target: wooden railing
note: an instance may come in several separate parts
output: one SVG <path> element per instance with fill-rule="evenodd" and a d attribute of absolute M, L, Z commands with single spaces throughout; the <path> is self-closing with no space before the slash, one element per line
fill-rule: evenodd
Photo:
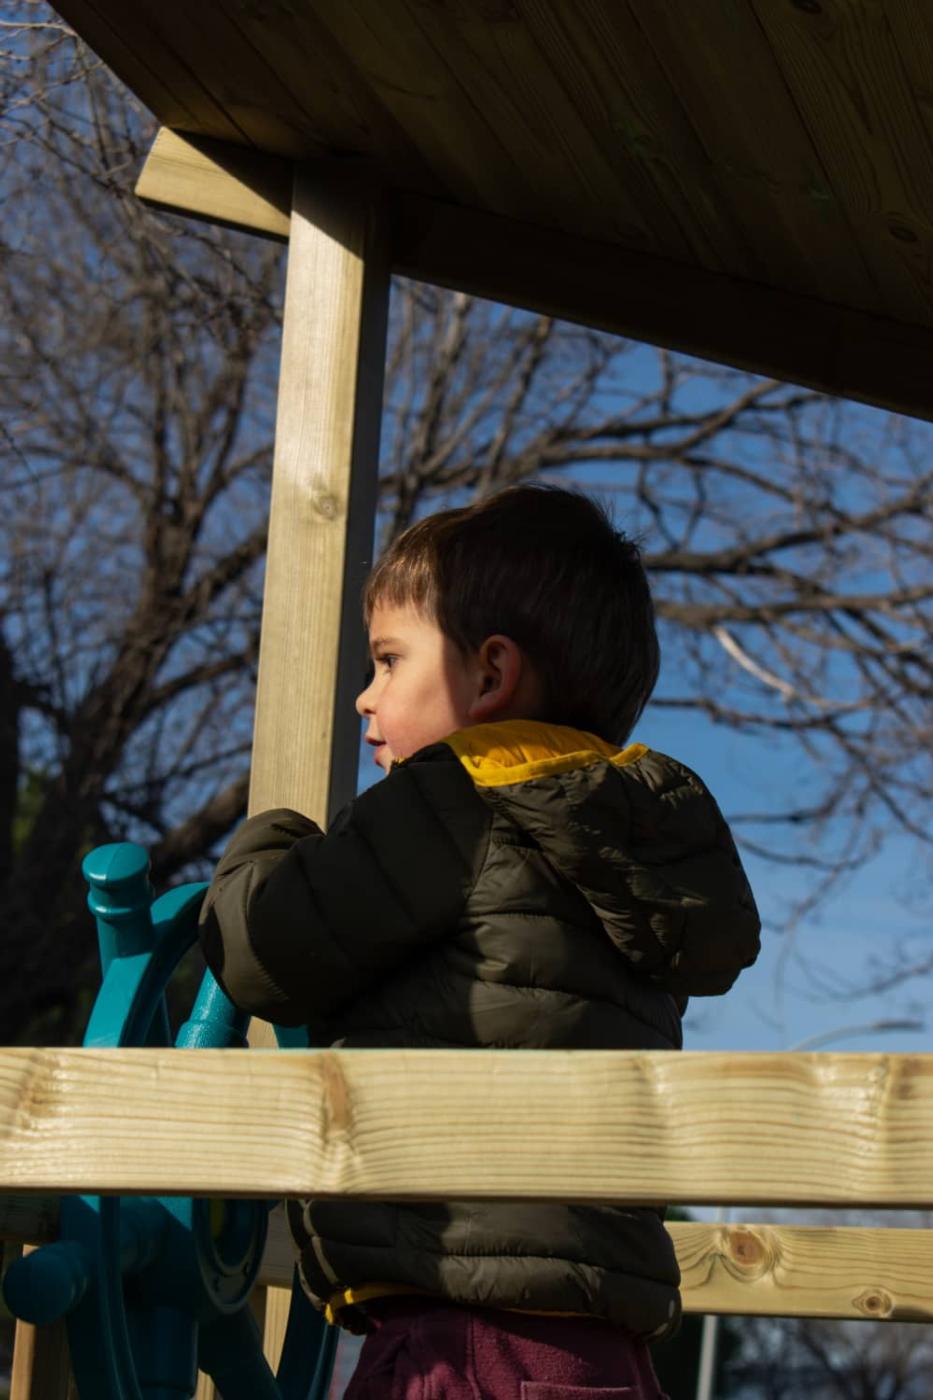
<path fill-rule="evenodd" d="M 55 1235 L 55 1193 L 82 1191 L 250 1196 L 349 1196 L 392 1199 L 484 1198 L 767 1207 L 922 1208 L 933 1206 L 933 1055 L 837 1054 L 673 1054 L 636 1052 L 23 1050 L 0 1049 L 0 1237 L 38 1240 Z M 671 1223 L 681 1265 L 685 1306 L 689 1311 L 920 1320 L 933 1318 L 933 1231 L 749 1224 Z M 291 1277 L 290 1250 L 281 1227 L 272 1231 L 261 1278 L 271 1285 Z"/>

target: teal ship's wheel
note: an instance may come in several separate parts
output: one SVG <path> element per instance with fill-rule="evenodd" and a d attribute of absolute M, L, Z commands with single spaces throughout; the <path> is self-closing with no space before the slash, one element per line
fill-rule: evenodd
<path fill-rule="evenodd" d="M 195 1393 L 198 1368 L 210 1374 L 224 1400 L 324 1400 L 329 1384 L 337 1336 L 307 1300 L 295 1278 L 284 1346 L 277 1375 L 268 1367 L 248 1298 L 260 1268 L 271 1202 L 187 1199 L 183 1197 L 62 1197 L 59 1239 L 20 1259 L 7 1271 L 3 1294 L 14 1315 L 40 1325 L 65 1317 L 74 1376 L 81 1400 L 189 1400 Z M 96 848 L 84 861 L 91 910 L 96 915 L 103 979 L 83 1041 L 89 1047 L 168 1046 L 171 1041 L 164 994 L 170 977 L 196 938 L 197 918 L 206 885 L 187 885 L 169 892 L 150 906 L 147 852 L 132 843 Z M 245 1047 L 248 1017 L 234 1008 L 211 974 L 206 972 L 190 1016 L 174 1039 L 178 1049 Z M 291 1047 L 300 1042 L 290 1030 L 280 1038 Z"/>

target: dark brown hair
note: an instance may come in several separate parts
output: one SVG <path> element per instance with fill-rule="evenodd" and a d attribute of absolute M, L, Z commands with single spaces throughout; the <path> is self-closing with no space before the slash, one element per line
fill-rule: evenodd
<path fill-rule="evenodd" d="M 367 626 L 376 604 L 417 607 L 465 652 L 476 650 L 489 635 L 507 634 L 527 654 L 544 689 L 543 720 L 580 728 L 619 744 L 628 737 L 656 683 L 660 659 L 650 590 L 637 546 L 616 529 L 605 510 L 578 492 L 538 485 L 513 487 L 466 507 L 439 512 L 413 525 L 393 543 L 372 570 L 363 595 Z"/>

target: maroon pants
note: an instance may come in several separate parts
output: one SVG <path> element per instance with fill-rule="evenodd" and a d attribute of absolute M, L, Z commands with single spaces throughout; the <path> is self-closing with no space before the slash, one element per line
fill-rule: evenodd
<path fill-rule="evenodd" d="M 395 1299 L 369 1305 L 374 1330 L 365 1339 L 357 1368 L 345 1393 L 345 1400 L 666 1400 L 659 1389 L 646 1345 L 619 1329 L 596 1320 L 515 1313 L 499 1310 L 461 1307 L 439 1300 Z"/>

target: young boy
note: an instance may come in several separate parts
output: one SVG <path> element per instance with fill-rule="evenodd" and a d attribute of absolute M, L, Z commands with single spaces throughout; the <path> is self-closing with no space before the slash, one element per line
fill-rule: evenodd
<path fill-rule="evenodd" d="M 702 782 L 684 766 L 635 742 L 621 749 L 656 684 L 659 658 L 650 593 L 637 550 L 590 500 L 571 492 L 528 485 L 427 519 L 410 528 L 376 565 L 364 599 L 375 675 L 356 703 L 384 780 L 351 803 L 325 835 L 308 819 L 285 809 L 256 816 L 239 829 L 218 867 L 203 915 L 203 946 L 210 965 L 236 1004 L 282 1025 L 307 1024 L 313 1045 L 677 1050 L 686 996 L 724 993 L 758 951 L 759 917 L 726 824 Z M 659 1396 L 645 1342 L 671 1331 L 679 1312 L 677 1264 L 659 1212 L 648 1209 L 515 1203 L 394 1204 L 336 1200 L 289 1203 L 305 1286 L 329 1317 L 368 1334 L 348 1400 L 544 1400 Z"/>

